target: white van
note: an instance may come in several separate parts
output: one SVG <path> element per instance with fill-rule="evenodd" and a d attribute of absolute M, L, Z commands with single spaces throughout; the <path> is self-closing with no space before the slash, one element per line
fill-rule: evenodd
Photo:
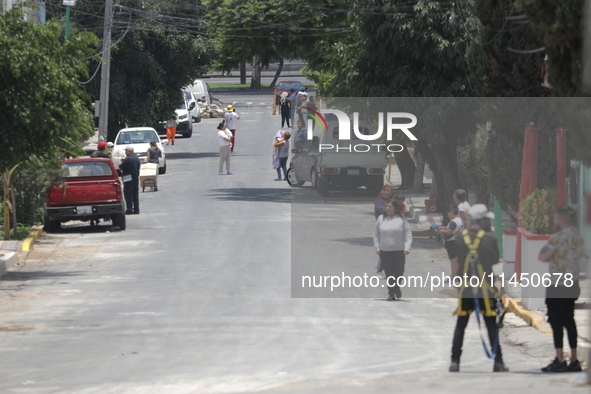
<path fill-rule="evenodd" d="M 200 80 L 195 80 L 192 86 L 186 89 L 194 93 L 194 95 L 203 105 L 207 105 L 211 104 L 212 99 L 211 90 L 207 82 Z"/>

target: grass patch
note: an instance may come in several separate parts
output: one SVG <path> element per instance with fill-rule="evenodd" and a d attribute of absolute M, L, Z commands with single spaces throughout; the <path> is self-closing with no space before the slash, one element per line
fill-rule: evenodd
<path fill-rule="evenodd" d="M 213 89 L 227 88 L 244 89 L 250 89 L 250 83 L 245 84 L 235 83 L 209 83 L 210 88 Z M 270 86 L 267 84 L 262 84 L 263 89 L 264 88 L 268 88 Z"/>
<path fill-rule="evenodd" d="M 17 224 L 17 228 L 16 237 L 12 228 L 10 231 L 10 239 L 13 240 L 23 240 L 29 235 L 31 231 L 31 227 L 24 226 L 19 224 L 18 226 Z M 4 232 L 3 228 L 0 228 L 0 240 L 4 240 Z"/>

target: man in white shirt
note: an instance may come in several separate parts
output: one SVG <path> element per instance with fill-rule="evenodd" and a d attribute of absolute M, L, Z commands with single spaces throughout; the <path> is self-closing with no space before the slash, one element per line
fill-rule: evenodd
<path fill-rule="evenodd" d="M 231 142 L 231 153 L 234 153 L 235 140 L 236 124 L 236 120 L 240 119 L 238 115 L 233 108 L 232 105 L 227 105 L 227 112 L 224 114 L 223 119 L 226 123 L 226 128 L 230 131 L 232 135 Z"/>

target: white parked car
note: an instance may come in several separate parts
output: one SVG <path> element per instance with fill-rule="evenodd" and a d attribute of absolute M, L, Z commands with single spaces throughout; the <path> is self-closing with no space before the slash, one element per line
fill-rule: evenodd
<path fill-rule="evenodd" d="M 149 127 L 136 127 L 132 128 L 127 128 L 120 130 L 114 142 L 111 158 L 117 170 L 123 158 L 125 158 L 125 148 L 131 145 L 134 149 L 134 154 L 139 156 L 141 164 L 146 163 L 147 151 L 150 146 L 150 141 L 156 141 L 158 147 L 162 152 L 162 156 L 159 161 L 159 174 L 166 174 L 166 161 L 164 149 L 160 138 L 154 129 Z"/>
<path fill-rule="evenodd" d="M 197 123 L 201 122 L 201 114 L 200 107 L 198 104 L 198 100 L 193 92 L 187 91 L 184 92 L 186 102 L 188 103 L 189 107 L 194 107 L 191 111 L 192 120 Z"/>
<path fill-rule="evenodd" d="M 196 80 L 193 82 L 193 86 L 188 88 L 194 95 L 199 102 L 204 105 L 208 105 L 211 104 L 212 97 L 210 88 L 207 82 L 200 80 Z"/>

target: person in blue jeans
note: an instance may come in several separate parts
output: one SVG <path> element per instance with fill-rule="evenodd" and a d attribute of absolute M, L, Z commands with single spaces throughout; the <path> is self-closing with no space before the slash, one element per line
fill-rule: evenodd
<path fill-rule="evenodd" d="M 274 181 L 281 181 L 281 169 L 283 169 L 284 176 L 283 180 L 287 180 L 287 162 L 289 155 L 289 141 L 291 134 L 287 132 L 280 131 L 274 139 L 274 167 L 277 172 L 277 177 Z"/>

